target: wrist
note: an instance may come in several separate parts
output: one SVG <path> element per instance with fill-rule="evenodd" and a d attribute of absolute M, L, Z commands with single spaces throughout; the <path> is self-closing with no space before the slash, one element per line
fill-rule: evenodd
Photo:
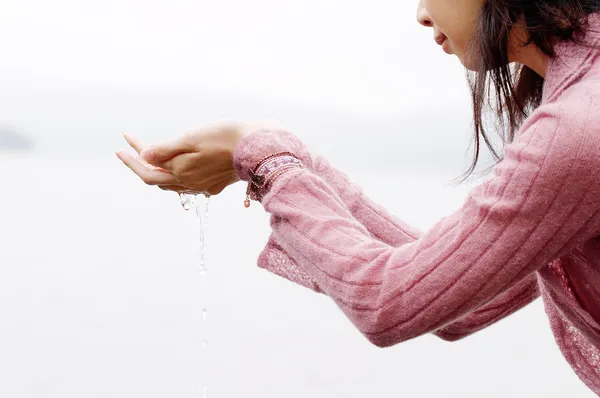
<path fill-rule="evenodd" d="M 307 168 L 312 168 L 312 158 L 308 150 L 302 142 L 291 133 L 285 130 L 259 127 L 254 130 L 246 129 L 237 145 L 233 155 L 233 162 L 234 168 L 239 179 L 246 182 L 250 180 L 250 170 L 254 169 L 260 161 L 270 155 L 282 152 L 289 152 L 301 160 Z"/>
<path fill-rule="evenodd" d="M 253 169 L 250 170 L 249 175 L 250 175 L 246 193 L 245 207 L 250 207 L 250 199 L 261 201 L 270 188 L 273 181 L 283 174 L 293 169 L 300 168 L 304 168 L 302 161 L 291 153 L 287 152 L 280 152 L 268 156 L 260 160 Z"/>

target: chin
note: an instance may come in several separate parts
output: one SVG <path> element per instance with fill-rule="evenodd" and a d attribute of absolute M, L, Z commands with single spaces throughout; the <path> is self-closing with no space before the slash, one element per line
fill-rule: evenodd
<path fill-rule="evenodd" d="M 464 67 L 468 70 L 474 72 L 478 71 L 477 70 L 477 65 L 478 67 L 476 60 L 471 57 L 465 57 L 464 54 L 456 54 L 456 56 Z"/>
<path fill-rule="evenodd" d="M 461 61 L 461 62 L 466 69 L 472 72 L 477 72 L 477 69 L 475 65 L 470 63 L 465 63 Z"/>
<path fill-rule="evenodd" d="M 468 70 L 473 72 L 477 72 L 479 68 L 479 55 L 477 51 L 476 51 L 468 45 L 466 45 L 458 50 L 455 54 L 463 66 Z"/>

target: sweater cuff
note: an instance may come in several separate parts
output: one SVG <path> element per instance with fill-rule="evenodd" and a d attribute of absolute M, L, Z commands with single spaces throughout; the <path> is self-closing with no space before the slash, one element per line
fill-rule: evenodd
<path fill-rule="evenodd" d="M 258 129 L 244 136 L 238 144 L 234 152 L 233 161 L 234 167 L 238 177 L 243 181 L 248 181 L 250 178 L 250 170 L 254 169 L 259 161 L 265 157 L 278 152 L 290 152 L 299 158 L 307 168 L 312 169 L 312 158 L 306 146 L 295 136 L 291 133 L 285 130 L 263 129 Z"/>

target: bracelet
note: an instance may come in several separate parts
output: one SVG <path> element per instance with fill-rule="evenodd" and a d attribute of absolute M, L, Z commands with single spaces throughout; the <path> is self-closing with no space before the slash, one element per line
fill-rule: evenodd
<path fill-rule="evenodd" d="M 261 201 L 275 179 L 284 173 L 292 169 L 304 167 L 302 161 L 293 154 L 289 152 L 279 152 L 265 157 L 258 162 L 254 169 L 249 172 L 250 178 L 248 183 L 244 205 L 247 209 L 250 205 L 250 199 Z"/>
<path fill-rule="evenodd" d="M 258 161 L 253 170 L 250 170 L 250 174 L 252 177 L 253 173 L 255 176 L 257 172 L 260 167 L 267 161 L 273 158 L 283 156 L 289 156 L 293 157 L 297 159 L 297 158 L 294 154 L 290 152 L 284 151 L 285 152 L 280 152 L 271 154 L 265 157 Z"/>

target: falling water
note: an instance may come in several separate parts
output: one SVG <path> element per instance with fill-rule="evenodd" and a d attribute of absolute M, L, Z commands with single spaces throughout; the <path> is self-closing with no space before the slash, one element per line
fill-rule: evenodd
<path fill-rule="evenodd" d="M 205 230 L 208 224 L 208 215 L 209 195 L 201 195 L 206 198 L 203 202 L 199 195 L 180 194 L 181 204 L 186 211 L 191 209 L 195 204 L 196 210 L 196 214 L 199 224 L 200 247 L 199 286 L 201 314 L 200 335 L 199 335 L 201 350 L 201 370 L 202 398 L 208 398 L 208 350 L 209 346 L 208 339 L 208 325 L 207 321 L 208 315 L 208 271 L 205 259 L 205 251 L 206 247 L 205 240 Z"/>

